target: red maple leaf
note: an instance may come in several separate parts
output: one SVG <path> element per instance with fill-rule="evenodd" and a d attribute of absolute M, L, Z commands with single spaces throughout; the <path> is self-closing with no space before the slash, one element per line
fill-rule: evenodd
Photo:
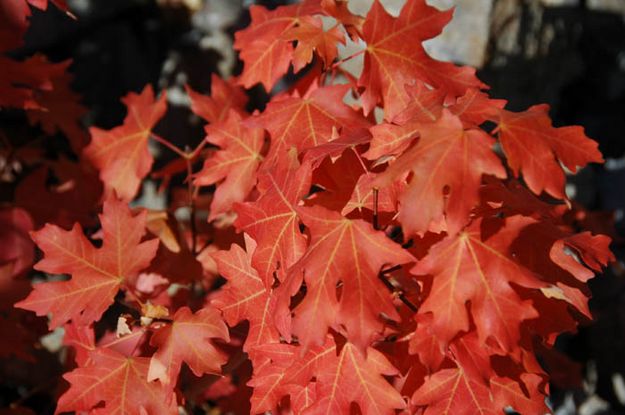
<path fill-rule="evenodd" d="M 412 398 L 412 403 L 419 407 L 424 406 L 426 415 L 442 414 L 447 415 L 472 415 L 476 414 L 493 415 L 500 414 L 504 409 L 492 401 L 490 388 L 488 381 L 491 369 L 487 358 L 477 342 L 470 343 L 477 349 L 468 351 L 462 340 L 457 342 L 450 348 L 452 355 L 453 367 L 443 368 L 426 377 L 425 383 L 416 390 Z"/>
<path fill-rule="evenodd" d="M 480 340 L 484 343 L 491 337 L 502 351 L 510 352 L 516 348 L 521 335 L 519 326 L 521 322 L 539 316 L 530 301 L 524 300 L 515 291 L 513 287 L 540 288 L 547 285 L 536 277 L 530 270 L 515 262 L 509 255 L 510 246 L 523 228 L 534 222 L 530 219 L 516 216 L 506 219 L 505 223 L 484 223 L 476 221 L 460 234 L 446 238 L 432 247 L 429 252 L 411 271 L 416 275 L 433 275 L 432 284 L 429 293 L 419 309 L 419 314 L 431 313 L 433 317 L 431 324 L 432 333 L 444 344 L 448 344 L 458 333 L 468 331 L 470 318 L 467 309 L 467 302 L 471 302 L 470 309 Z M 492 230 L 498 226 L 505 226 L 492 236 Z"/>
<path fill-rule="evenodd" d="M 41 105 L 35 97 L 36 91 L 51 91 L 53 88 L 53 80 L 62 77 L 65 70 L 72 61 L 66 61 L 58 63 L 51 63 L 42 54 L 35 54 L 35 55 L 21 62 L 0 55 L 0 67 L 4 68 L 0 74 L 0 107 L 9 107 L 27 109 L 41 109 Z"/>
<path fill-rule="evenodd" d="M 298 402 L 298 406 L 310 405 L 303 408 L 304 413 L 317 414 L 350 413 L 350 405 L 356 402 L 363 414 L 394 414 L 395 410 L 405 408 L 405 402 L 397 390 L 382 377 L 399 375 L 397 369 L 378 351 L 372 348 L 367 348 L 365 356 L 353 343 L 345 343 L 339 351 L 332 337 L 326 337 L 323 345 L 312 347 L 301 359 L 297 354 L 297 347 L 282 345 L 269 345 L 257 349 L 255 353 L 268 357 L 271 361 L 260 368 L 258 377 L 249 385 L 254 386 L 253 407 L 256 411 L 270 410 L 276 407 L 281 397 L 288 394 L 303 402 Z M 313 387 L 317 399 L 313 400 L 301 395 L 309 385 Z"/>
<path fill-rule="evenodd" d="M 191 101 L 191 110 L 197 115 L 210 123 L 215 123 L 225 121 L 231 109 L 243 115 L 245 106 L 247 99 L 242 88 L 234 85 L 232 81 L 226 81 L 215 74 L 211 74 L 211 93 L 209 97 L 192 90 L 189 86 L 185 86 L 186 91 Z"/>
<path fill-rule="evenodd" d="M 499 159 L 492 150 L 494 140 L 481 130 L 465 130 L 459 118 L 444 110 L 440 119 L 433 123 L 424 124 L 419 128 L 420 136 L 419 141 L 402 155 L 383 173 L 374 181 L 373 186 L 388 186 L 400 176 L 412 171 L 412 177 L 405 192 L 400 197 L 401 205 L 399 215 L 405 234 L 410 235 L 414 233 L 422 235 L 427 231 L 439 232 L 445 230 L 451 234 L 458 232 L 468 222 L 470 210 L 479 204 L 479 190 L 483 174 L 490 174 L 500 178 L 506 177 L 506 173 Z M 415 214 L 417 208 L 419 213 Z"/>
<path fill-rule="evenodd" d="M 229 339 L 228 330 L 218 311 L 208 305 L 193 314 L 188 307 L 180 307 L 173 317 L 171 323 L 166 323 L 151 336 L 150 344 L 158 348 L 151 358 L 147 377 L 148 381 L 158 380 L 167 387 L 173 388 L 176 384 L 182 363 L 185 362 L 196 376 L 200 376 L 206 373 L 220 373 L 222 365 L 226 363 L 226 356 L 212 344 L 211 339 L 221 339 L 228 343 Z"/>
<path fill-rule="evenodd" d="M 33 97 L 39 108 L 29 110 L 27 113 L 30 123 L 39 123 L 44 131 L 49 135 L 54 135 L 59 129 L 67 137 L 74 151 L 79 154 L 87 143 L 88 137 L 86 130 L 81 126 L 80 121 L 83 116 L 87 113 L 87 109 L 80 104 L 80 97 L 72 91 L 70 85 L 72 78 L 68 73 L 64 73 L 62 76 L 52 79 L 52 88 L 48 90 L 35 91 Z"/>
<path fill-rule="evenodd" d="M 326 66 L 330 65 L 337 56 L 337 43 L 345 43 L 345 37 L 337 25 L 326 32 L 323 28 L 322 21 L 319 17 L 303 16 L 298 21 L 298 26 L 289 29 L 282 35 L 285 40 L 297 41 L 297 46 L 293 54 L 293 64 L 295 73 L 299 71 L 312 61 L 314 50 L 318 54 Z"/>
<path fill-rule="evenodd" d="M 279 336 L 273 322 L 273 317 L 275 310 L 275 298 L 271 291 L 263 282 L 256 271 L 251 265 L 250 257 L 253 253 L 256 245 L 248 236 L 246 240 L 247 252 L 234 243 L 229 251 L 220 251 L 212 254 L 221 275 L 225 277 L 228 281 L 224 287 L 218 292 L 211 302 L 217 309 L 221 310 L 227 323 L 232 327 L 244 320 L 249 321 L 250 326 L 245 345 L 245 351 L 258 344 L 279 342 Z"/>
<path fill-rule="evenodd" d="M 369 149 L 363 156 L 373 160 L 384 156 L 401 154 L 419 134 L 420 127 L 425 124 L 435 122 L 441 117 L 445 100 L 445 92 L 440 89 L 430 89 L 422 81 L 417 81 L 415 85 L 406 85 L 405 89 L 409 96 L 410 100 L 407 107 L 392 119 L 392 123 L 385 122 L 374 126 L 370 129 L 373 136 Z M 489 99 L 488 95 L 474 88 L 467 90 L 466 94 L 458 98 L 455 104 L 448 107 L 450 113 L 459 117 L 465 128 L 476 128 L 486 121 L 496 121 L 506 101 Z"/>
<path fill-rule="evenodd" d="M 72 386 L 59 398 L 56 413 L 75 411 L 79 413 L 85 411 L 95 414 L 121 414 L 138 415 L 147 413 L 157 415 L 174 415 L 178 413 L 176 402 L 174 398 L 168 401 L 163 387 L 157 382 L 148 382 L 147 375 L 150 359 L 143 357 L 134 357 L 130 358 L 106 348 L 96 350 L 90 354 L 90 364 L 85 367 L 80 367 L 63 376 Z"/>
<path fill-rule="evenodd" d="M 548 113 L 549 107 L 545 105 L 536 105 L 524 112 L 517 113 L 501 110 L 499 125 L 499 139 L 510 167 L 517 178 L 522 171 L 525 183 L 534 193 L 539 194 L 544 191 L 557 198 L 566 199 L 564 191 L 565 177 L 561 164 L 573 172 L 591 162 L 603 162 L 603 158 L 598 150 L 598 144 L 586 137 L 582 127 L 572 126 L 557 128 L 552 127 Z"/>
<path fill-rule="evenodd" d="M 122 125 L 108 131 L 94 127 L 90 128 L 92 139 L 91 143 L 86 147 L 83 154 L 97 167 L 108 194 L 115 191 L 118 196 L 127 201 L 132 200 L 137 193 L 140 185 L 151 169 L 153 158 L 148 149 L 148 141 L 152 129 L 164 114 L 166 110 L 166 100 L 164 92 L 156 102 L 152 88 L 149 84 L 140 94 L 131 93 L 121 99 L 129 111 Z"/>
<path fill-rule="evenodd" d="M 41 316 L 53 313 L 49 324 L 52 329 L 70 320 L 85 325 L 100 319 L 105 310 L 111 305 L 118 290 L 126 285 L 142 270 L 147 267 L 154 256 L 158 245 L 158 240 L 140 241 L 145 232 L 146 211 L 133 216 L 126 203 L 110 197 L 104 204 L 103 214 L 99 216 L 103 233 L 103 243 L 101 248 L 97 248 L 85 237 L 81 226 L 77 224 L 68 232 L 54 225 L 47 224 L 44 228 L 32 234 L 34 241 L 44 253 L 44 258 L 35 265 L 36 269 L 53 274 L 71 274 L 71 280 L 40 283 L 35 285 L 32 293 L 25 299 L 16 304 L 16 307 L 34 311 Z"/>
<path fill-rule="evenodd" d="M 426 406 L 424 414 L 500 414 L 506 406 L 524 414 L 544 414 L 550 412 L 545 402 L 544 379 L 540 376 L 528 373 L 518 376 L 513 373 L 498 373 L 493 367 L 488 348 L 472 333 L 457 340 L 450 346 L 448 361 L 445 366 L 426 377 L 425 382 L 413 394 L 412 403 L 418 406 Z M 508 364 L 507 371 L 514 372 Z M 499 372 L 505 372 L 506 370 L 499 369 Z"/>
<path fill-rule="evenodd" d="M 271 138 L 270 150 L 267 159 L 267 163 L 272 164 L 277 159 L 285 157 L 290 148 L 294 147 L 299 151 L 328 142 L 335 138 L 333 134 L 333 130 L 351 130 L 363 128 L 368 126 L 368 122 L 355 111 L 343 103 L 342 99 L 350 87 L 346 85 L 335 85 L 315 89 L 303 98 L 297 97 L 281 96 L 270 102 L 263 114 L 257 117 L 253 117 L 246 121 L 248 125 L 263 127 L 269 131 Z"/>
<path fill-rule="evenodd" d="M 267 91 L 271 90 L 276 81 L 286 73 L 293 57 L 293 44 L 282 36 L 298 22 L 301 17 L 321 12 L 318 0 L 306 0 L 297 4 L 279 7 L 270 11 L 263 7 L 254 5 L 250 7 L 251 23 L 247 28 L 236 33 L 234 47 L 241 51 L 240 56 L 244 63 L 244 67 L 239 82 L 247 88 L 261 82 Z"/>
<path fill-rule="evenodd" d="M 220 150 L 210 156 L 205 160 L 202 170 L 195 175 L 194 183 L 201 186 L 218 184 L 211 205 L 209 221 L 230 210 L 235 202 L 243 202 L 256 183 L 256 171 L 262 159 L 261 152 L 264 141 L 264 133 L 262 129 L 245 127 L 239 114 L 232 110 L 225 122 L 206 126 L 207 135 L 206 139 L 209 143 L 219 146 Z"/>
<path fill-rule="evenodd" d="M 393 123 L 382 123 L 369 128 L 373 137 L 371 141 L 369 150 L 363 155 L 367 158 L 373 160 L 383 156 L 399 154 L 408 148 L 413 139 L 417 137 L 421 126 L 425 123 L 434 122 L 441 116 L 445 94 L 439 90 L 430 90 L 421 82 L 417 82 L 416 86 L 406 86 L 406 90 L 410 97 L 410 103 L 403 111 L 393 118 Z"/>
<path fill-rule="evenodd" d="M 367 44 L 365 58 L 364 69 L 358 81 L 359 86 L 365 87 L 362 99 L 364 109 L 367 114 L 379 103 L 383 103 L 385 119 L 391 120 L 409 104 L 409 96 L 405 89 L 405 85 L 412 85 L 418 80 L 434 86 L 454 96 L 463 95 L 468 88 L 475 87 L 480 88 L 485 86 L 475 77 L 475 69 L 467 67 L 460 68 L 450 63 L 437 61 L 429 57 L 421 43 L 440 34 L 443 28 L 452 17 L 452 10 L 443 12 L 426 4 L 425 0 L 409 0 L 403 7 L 399 16 L 395 18 L 386 12 L 380 2 L 376 0 L 366 18 L 363 29 L 363 39 Z"/>
<path fill-rule="evenodd" d="M 311 180 L 311 168 L 309 163 L 304 163 L 301 167 L 294 153 L 285 163 L 277 165 L 270 169 L 260 174 L 257 188 L 261 195 L 256 201 L 235 205 L 235 210 L 238 216 L 235 225 L 239 231 L 243 231 L 249 234 L 257 243 L 260 248 L 256 248 L 252 260 L 252 264 L 258 271 L 267 288 L 273 285 L 275 271 L 279 280 L 284 280 L 287 271 L 303 254 L 306 248 L 306 239 L 299 229 L 299 222 L 295 208 L 300 200 L 309 193 Z"/>
<path fill-rule="evenodd" d="M 338 356 L 334 353 L 330 353 L 325 356 L 326 360 L 319 365 L 315 374 L 317 385 L 316 392 L 319 397 L 310 408 L 310 413 L 348 413 L 352 402 L 357 403 L 363 415 L 384 414 L 394 414 L 396 409 L 401 409 L 405 408 L 405 402 L 399 393 L 382 376 L 393 376 L 398 374 L 397 369 L 378 351 L 371 348 L 367 349 L 365 358 L 359 348 L 348 342 L 343 347 Z"/>
<path fill-rule="evenodd" d="M 413 257 L 381 232 L 373 230 L 371 225 L 361 220 L 348 220 L 336 212 L 317 206 L 309 208 L 297 208 L 298 215 L 311 232 L 311 242 L 304 256 L 289 272 L 284 295 L 291 295 L 298 290 L 303 278 L 306 282 L 306 295 L 293 311 L 295 315 L 292 330 L 304 347 L 322 343 L 329 327 L 339 330 L 344 327 L 348 338 L 363 350 L 378 336 L 384 326 L 379 315 L 383 313 L 390 319 L 399 319 L 388 292 L 377 276 L 384 265 L 396 265 L 414 261 Z M 336 287 L 340 280 L 343 284 L 339 298 Z"/>

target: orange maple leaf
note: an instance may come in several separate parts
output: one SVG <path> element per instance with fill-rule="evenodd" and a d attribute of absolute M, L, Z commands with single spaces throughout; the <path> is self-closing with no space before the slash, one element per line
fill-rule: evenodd
<path fill-rule="evenodd" d="M 72 279 L 65 281 L 58 281 L 35 284 L 32 292 L 27 298 L 17 303 L 16 307 L 34 311 L 41 316 L 52 314 L 49 326 L 53 329 L 70 320 L 85 325 L 100 319 L 105 310 L 111 305 L 119 289 L 132 282 L 132 278 L 149 265 L 155 254 L 158 246 L 158 239 L 141 242 L 145 229 L 146 215 L 145 211 L 133 216 L 126 203 L 110 197 L 104 204 L 103 212 L 100 216 L 103 234 L 103 243 L 101 248 L 97 248 L 84 236 L 81 225 L 77 224 L 69 231 L 50 224 L 32 234 L 34 241 L 44 253 L 44 258 L 34 266 L 37 270 L 53 274 L 70 274 Z"/>
<path fill-rule="evenodd" d="M 363 29 L 363 39 L 367 44 L 363 72 L 357 84 L 365 88 L 362 99 L 364 109 L 367 114 L 380 102 L 384 105 L 384 118 L 390 121 L 409 104 L 409 96 L 405 89 L 405 85 L 411 85 L 419 80 L 440 89 L 453 96 L 463 95 L 467 89 L 472 87 L 481 88 L 486 86 L 475 77 L 475 69 L 467 67 L 458 67 L 450 63 L 437 61 L 429 57 L 421 43 L 440 34 L 443 28 L 452 18 L 452 10 L 442 12 L 428 5 L 425 0 L 409 0 L 403 7 L 399 16 L 394 18 L 386 12 L 379 0 L 375 0 L 366 18 Z"/>
<path fill-rule="evenodd" d="M 93 127 L 89 129 L 93 140 L 84 150 L 84 155 L 100 170 L 100 177 L 105 185 L 106 193 L 111 194 L 114 190 L 118 196 L 127 201 L 132 200 L 138 192 L 140 184 L 150 171 L 153 162 L 153 158 L 148 149 L 148 140 L 152 129 L 164 114 L 166 110 L 166 103 L 165 92 L 156 102 L 152 88 L 149 84 L 140 94 L 131 93 L 121 99 L 128 109 L 128 113 L 122 125 L 108 131 Z"/>

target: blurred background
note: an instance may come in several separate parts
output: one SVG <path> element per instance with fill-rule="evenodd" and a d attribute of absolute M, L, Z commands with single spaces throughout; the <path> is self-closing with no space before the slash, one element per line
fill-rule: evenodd
<path fill-rule="evenodd" d="M 620 260 L 624 256 L 619 236 L 625 231 L 625 0 L 427 0 L 430 4 L 443 8 L 456 7 L 454 20 L 440 37 L 427 43 L 428 51 L 437 58 L 477 67 L 480 78 L 491 87 L 491 96 L 509 100 L 509 109 L 522 110 L 539 103 L 550 104 L 554 125 L 583 125 L 588 135 L 598 141 L 607 163 L 602 166 L 591 166 L 570 180 L 567 190 L 571 197 L 596 213 L 588 220 L 614 220 L 616 241 L 613 246 Z M 216 72 L 225 77 L 237 74 L 242 68 L 232 47 L 233 33 L 249 22 L 248 6 L 253 3 L 274 7 L 290 2 L 273 0 L 67 0 L 75 20 L 51 6 L 46 12 L 34 10 L 25 45 L 10 55 L 19 58 L 42 52 L 53 61 L 72 60 L 73 87 L 88 110 L 83 120 L 86 125 L 108 129 L 120 124 L 126 112 L 119 99 L 129 91 L 140 91 L 147 82 L 167 91 L 170 110 L 158 128 L 159 134 L 180 145 L 193 145 L 203 138 L 202 123 L 190 114 L 183 86 L 187 84 L 202 93 L 210 90 L 210 74 Z M 556 379 L 552 387 L 554 408 L 557 414 L 625 414 L 625 273 L 618 263 L 604 275 L 591 281 L 594 299 L 590 302 L 597 321 L 580 329 L 579 334 L 563 336 L 558 343 L 573 361 L 562 364 L 579 368 L 582 375 L 581 385 L 573 379 Z M 253 107 L 262 107 L 269 97 L 259 86 L 250 92 Z M 372 0 L 350 0 L 350 10 L 365 15 Z M 404 0 L 381 0 L 390 13 L 398 13 Z M 22 122 L 0 113 L 0 123 Z M 144 197 L 150 197 L 150 189 L 144 189 Z"/>

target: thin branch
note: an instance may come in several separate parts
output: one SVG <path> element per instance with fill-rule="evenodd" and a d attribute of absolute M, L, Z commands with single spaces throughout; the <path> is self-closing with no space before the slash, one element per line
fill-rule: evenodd
<path fill-rule="evenodd" d="M 373 208 L 373 226 L 375 230 L 379 230 L 379 223 L 378 206 L 379 192 L 377 188 L 373 188 L 373 197 L 374 201 Z"/>
<path fill-rule="evenodd" d="M 187 157 L 185 158 L 187 170 L 188 196 L 188 202 L 190 210 L 190 222 L 191 234 L 192 242 L 191 251 L 194 256 L 196 255 L 197 243 L 196 211 L 195 200 L 194 194 L 195 190 L 191 179 L 192 173 L 192 162 L 191 158 Z M 195 149 L 192 153 L 187 152 L 187 154 L 191 154 L 195 153 Z"/>
<path fill-rule="evenodd" d="M 416 313 L 418 311 L 418 307 L 407 298 L 402 290 L 398 290 L 385 276 L 385 273 L 388 273 L 391 269 L 384 271 L 379 273 L 379 278 L 388 289 L 395 295 L 412 311 Z"/>
<path fill-rule="evenodd" d="M 185 160 L 187 172 L 188 207 L 190 208 L 190 225 L 192 237 L 191 253 L 196 256 L 197 244 L 196 209 L 195 202 L 195 198 L 198 194 L 197 187 L 193 185 L 191 178 L 193 173 L 192 168 L 193 161 L 200 153 L 206 144 L 206 140 L 202 140 L 192 151 L 188 148 L 183 151 L 162 137 L 154 133 L 150 133 L 152 138 L 172 151 Z"/>

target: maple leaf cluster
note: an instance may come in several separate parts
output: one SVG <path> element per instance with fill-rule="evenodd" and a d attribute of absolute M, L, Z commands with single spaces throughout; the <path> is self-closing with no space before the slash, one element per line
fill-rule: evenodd
<path fill-rule="evenodd" d="M 342 0 L 308 0 L 272 10 L 251 5 L 251 24 L 235 34 L 234 46 L 244 64 L 241 75 L 226 81 L 213 74 L 210 96 L 187 88 L 191 110 L 206 123 L 206 138 L 194 149 L 182 150 L 152 131 L 169 107 L 164 92 L 157 96 L 151 86 L 122 98 L 128 116 L 114 129 L 81 131 L 77 120 L 83 111 L 68 88 L 67 63 L 51 64 L 39 55 L 20 62 L 1 56 L 0 106 L 24 109 L 45 131 L 59 129 L 67 136 L 79 162 L 61 159 L 40 164 L 18 184 L 15 206 L 1 210 L 2 284 L 17 284 L 1 324 L 18 332 L 30 311 L 47 318 L 49 330 L 64 328 L 63 343 L 74 352 L 63 377 L 70 385 L 58 398 L 57 413 L 178 414 L 178 407 L 200 407 L 206 402 L 235 413 L 370 414 L 500 414 L 509 407 L 523 414 L 548 414 L 549 373 L 541 358 L 552 354 L 556 337 L 590 318 L 587 281 L 613 260 L 607 236 L 581 232 L 566 214 L 570 205 L 565 192 L 565 172 L 603 161 L 596 144 L 578 127 L 553 127 L 545 105 L 514 113 L 505 109 L 506 101 L 491 99 L 473 69 L 432 59 L 421 43 L 440 34 L 454 12 L 437 10 L 422 0 L 409 0 L 395 18 L 376 0 L 365 18 L 353 14 Z M 147 179 L 160 179 L 171 203 L 164 212 L 130 207 Z M 274 95 L 262 111 L 249 112 L 245 90 L 259 84 Z M 172 151 L 177 159 L 155 171 L 150 141 Z M 16 25 L 26 21 L 30 5 L 46 7 L 46 1 L 17 1 L 8 12 L 19 13 Z M 35 284 L 27 295 L 35 245 L 43 254 L 33 269 L 51 277 Z M 365 64 L 359 77 L 347 72 L 342 63 L 362 55 Z M 357 54 L 339 59 L 339 45 L 351 41 L 364 46 Z M 36 341 L 24 336 L 19 348 L 0 349 L 0 355 L 24 355 L 24 345 Z M 290 71 L 303 74 L 291 85 L 282 88 L 278 82 Z M 45 180 L 53 172 L 63 184 L 49 189 Z M 182 188 L 170 179 L 177 174 L 186 180 Z"/>

